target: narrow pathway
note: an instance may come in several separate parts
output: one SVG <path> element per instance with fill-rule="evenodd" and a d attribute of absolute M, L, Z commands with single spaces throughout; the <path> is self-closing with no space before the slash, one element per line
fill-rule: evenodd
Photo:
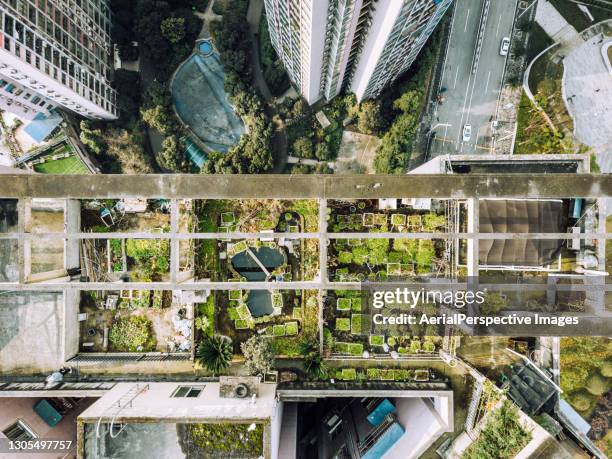
<path fill-rule="evenodd" d="M 270 273 L 269 271 L 251 250 L 250 247 L 247 247 L 246 251 L 249 255 L 257 264 L 260 268 L 266 275 L 266 277 L 270 277 Z"/>

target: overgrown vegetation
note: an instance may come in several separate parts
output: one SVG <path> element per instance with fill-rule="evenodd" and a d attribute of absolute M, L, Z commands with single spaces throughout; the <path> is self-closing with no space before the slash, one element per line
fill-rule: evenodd
<path fill-rule="evenodd" d="M 270 91 L 273 96 L 279 96 L 289 89 L 290 85 L 288 76 L 280 59 L 273 47 L 271 41 L 266 17 L 264 12 L 260 22 L 258 34 L 259 56 L 262 67 L 263 75 L 267 85 Z"/>
<path fill-rule="evenodd" d="M 508 459 L 512 458 L 526 446 L 532 438 L 532 434 L 522 425 L 519 416 L 518 408 L 509 401 L 505 400 L 499 409 L 495 410 L 486 421 L 486 425 L 475 442 L 472 443 L 462 454 L 462 459 L 481 459 L 485 458 Z"/>
<path fill-rule="evenodd" d="M 381 112 L 385 117 L 382 121 L 378 120 L 378 115 L 371 112 L 379 109 L 370 105 L 362 116 L 364 120 L 360 120 L 360 124 L 368 126 L 372 125 L 380 130 L 382 135 L 382 142 L 376 153 L 374 161 L 374 166 L 377 173 L 390 174 L 398 174 L 406 172 L 412 154 L 414 150 L 418 125 L 425 100 L 428 83 L 433 67 L 436 61 L 436 52 L 440 45 L 441 35 L 445 21 L 443 20 L 418 57 L 413 68 L 381 96 Z"/>
<path fill-rule="evenodd" d="M 560 384 L 569 403 L 588 420 L 599 398 L 612 389 L 612 341 L 606 338 L 574 337 L 561 338 L 561 369 Z"/>
<path fill-rule="evenodd" d="M 569 138 L 569 144 L 563 133 L 553 129 L 548 125 L 543 115 L 533 104 L 524 92 L 522 94 L 517 116 L 517 133 L 514 154 L 539 154 L 573 152 L 569 147 L 573 142 Z"/>
<path fill-rule="evenodd" d="M 263 455 L 263 426 L 260 424 L 256 424 L 254 429 L 250 429 L 249 424 L 221 423 L 223 424 L 189 424 L 189 434 L 192 440 L 207 457 L 258 457 Z"/>
<path fill-rule="evenodd" d="M 156 346 L 155 337 L 152 328 L 152 322 L 147 318 L 143 316 L 130 316 L 126 317 L 122 317 L 114 321 L 109 333 L 110 350 L 113 352 L 147 352 L 154 351 Z"/>

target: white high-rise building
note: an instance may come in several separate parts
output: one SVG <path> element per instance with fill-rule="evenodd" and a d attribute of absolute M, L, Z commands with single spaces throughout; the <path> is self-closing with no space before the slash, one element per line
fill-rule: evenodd
<path fill-rule="evenodd" d="M 311 105 L 321 99 L 330 100 L 345 88 L 355 93 L 359 101 L 377 96 L 389 84 L 410 67 L 441 18 L 453 0 L 265 0 L 266 13 L 272 43 L 285 66 L 292 82 Z"/>
<path fill-rule="evenodd" d="M 112 119 L 117 118 L 116 94 L 109 82 L 111 68 L 110 9 L 108 0 L 0 0 L 0 109 L 12 112 L 23 118 L 32 119 L 39 113 L 45 113 L 57 106 L 89 118 Z"/>

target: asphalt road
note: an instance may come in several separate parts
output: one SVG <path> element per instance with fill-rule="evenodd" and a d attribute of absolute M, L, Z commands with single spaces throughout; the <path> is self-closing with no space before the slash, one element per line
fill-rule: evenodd
<path fill-rule="evenodd" d="M 442 79 L 441 88 L 447 88 L 439 95 L 444 99 L 438 105 L 432 128 L 435 132 L 430 151 L 431 157 L 446 154 L 484 154 L 491 153 L 491 122 L 495 114 L 497 101 L 501 88 L 506 58 L 500 55 L 501 38 L 510 36 L 517 0 L 491 0 L 480 55 L 476 65 L 476 73 L 471 72 L 477 44 L 477 37 L 485 0 L 457 0 Z M 462 130 L 467 123 L 472 126 L 471 140 L 464 142 L 462 138 Z"/>

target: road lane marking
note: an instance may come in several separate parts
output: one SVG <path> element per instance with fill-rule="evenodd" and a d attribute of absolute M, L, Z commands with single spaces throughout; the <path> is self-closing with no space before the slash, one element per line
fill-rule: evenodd
<path fill-rule="evenodd" d="M 453 88 L 457 88 L 456 87 L 458 76 L 459 67 L 457 67 L 456 74 L 455 76 Z"/>
<path fill-rule="evenodd" d="M 500 24 L 501 22 L 502 16 L 500 16 L 498 20 L 497 28 L 496 31 L 496 35 L 494 36 L 498 37 L 499 33 Z"/>
<path fill-rule="evenodd" d="M 468 9 L 466 19 L 464 30 L 465 33 L 467 30 L 468 21 L 470 14 L 470 9 Z"/>
<path fill-rule="evenodd" d="M 485 88 L 485 91 L 483 92 L 487 93 L 489 84 L 490 77 L 491 75 L 491 71 L 488 72 L 487 80 Z"/>

